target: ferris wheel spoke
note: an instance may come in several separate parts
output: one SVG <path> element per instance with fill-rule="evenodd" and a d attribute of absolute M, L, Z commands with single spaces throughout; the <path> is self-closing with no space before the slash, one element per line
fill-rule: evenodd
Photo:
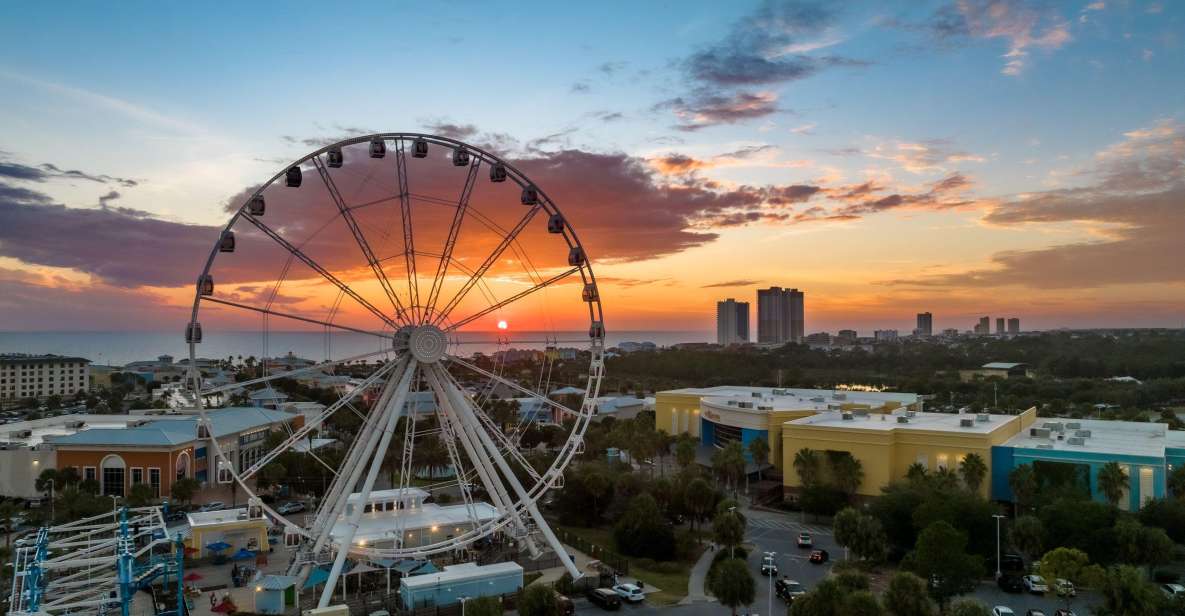
<path fill-rule="evenodd" d="M 525 458 L 519 451 L 517 446 L 498 428 L 496 424 L 472 398 L 466 395 L 460 385 L 456 382 L 455 378 L 446 371 L 443 372 L 452 385 L 465 399 L 478 421 L 496 442 L 500 450 L 511 456 L 534 480 L 539 481 L 541 476 L 535 468 Z"/>
<path fill-rule="evenodd" d="M 409 301 L 412 316 L 418 323 L 420 308 L 419 303 L 413 228 L 412 224 L 411 203 L 409 194 L 405 151 L 402 139 L 397 139 L 396 144 L 396 173 L 401 206 L 401 216 L 403 232 L 405 258 L 407 270 Z"/>
<path fill-rule="evenodd" d="M 271 316 L 275 316 L 337 329 L 389 339 L 393 339 L 393 335 L 382 332 L 361 329 L 334 323 L 286 313 L 267 308 L 261 308 L 210 296 L 202 296 L 200 300 L 245 310 L 254 311 Z"/>
<path fill-rule="evenodd" d="M 340 359 L 323 362 L 306 367 L 287 371 L 205 390 L 201 390 L 200 395 L 204 396 L 229 391 L 275 380 L 290 377 L 294 375 L 323 370 L 330 367 L 382 355 L 389 355 L 393 353 L 392 349 L 374 351 Z"/>
<path fill-rule="evenodd" d="M 481 162 L 481 157 L 474 157 L 469 167 L 465 184 L 462 190 L 444 247 L 433 282 L 425 308 L 425 316 L 430 315 L 433 311 L 446 275 L 459 232 L 467 210 L 471 194 L 476 184 L 476 180 Z"/>
<path fill-rule="evenodd" d="M 529 397 L 536 399 L 540 402 L 567 414 L 576 415 L 580 415 L 577 412 L 561 404 L 543 396 L 507 379 L 484 369 L 468 361 L 462 359 L 454 355 L 446 355 L 447 360 L 504 385 Z"/>
<path fill-rule="evenodd" d="M 440 324 L 464 298 L 475 284 L 483 277 L 486 272 L 498 259 L 533 218 L 541 208 L 536 205 L 531 207 L 515 226 L 502 240 L 494 250 L 477 269 L 464 285 L 436 317 L 434 324 Z"/>
<path fill-rule="evenodd" d="M 324 278 L 352 298 L 379 319 L 394 329 L 398 329 L 400 324 L 393 320 L 343 282 L 288 241 L 253 215 L 245 213 L 241 216 L 262 232 L 291 253 L 309 267 L 317 272 Z"/>
<path fill-rule="evenodd" d="M 342 408 L 350 405 L 352 399 L 380 381 L 399 365 L 398 362 L 390 362 L 377 370 L 336 402 L 325 409 L 298 429 L 292 432 L 289 437 L 258 460 L 249 468 L 239 474 L 243 480 L 253 476 L 274 459 L 290 449 L 303 440 L 314 430 L 318 428 L 323 422 Z"/>
<path fill-rule="evenodd" d="M 443 331 L 447 332 L 457 330 L 465 325 L 483 317 L 540 290 L 553 285 L 580 271 L 581 267 L 574 267 L 568 270 L 539 283 L 534 286 L 486 308 L 468 317 L 454 322 Z"/>
<path fill-rule="evenodd" d="M 376 257 L 352 212 L 347 206 L 327 168 L 319 156 L 313 156 L 313 162 L 329 194 L 354 237 L 362 253 L 379 282 L 400 319 L 405 320 L 405 310 L 393 289 L 379 261 Z"/>

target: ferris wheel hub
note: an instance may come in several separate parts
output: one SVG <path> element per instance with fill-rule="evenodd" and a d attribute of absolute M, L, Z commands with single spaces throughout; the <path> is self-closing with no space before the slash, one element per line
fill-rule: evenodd
<path fill-rule="evenodd" d="M 426 324 L 413 327 L 408 333 L 407 348 L 414 358 L 421 363 L 435 363 L 444 357 L 447 347 L 447 337 L 441 329 L 435 326 Z"/>

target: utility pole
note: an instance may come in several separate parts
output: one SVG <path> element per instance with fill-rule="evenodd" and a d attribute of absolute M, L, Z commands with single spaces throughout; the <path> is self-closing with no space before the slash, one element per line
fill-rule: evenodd
<path fill-rule="evenodd" d="M 772 607 L 772 591 L 776 576 L 772 570 L 771 571 L 769 576 L 768 593 L 768 614 L 772 616 L 773 612 Z M 774 564 L 774 557 L 776 556 L 776 552 L 772 551 L 768 551 L 763 554 L 769 558 L 772 567 Z"/>
<path fill-rule="evenodd" d="M 1001 564 L 1000 530 L 1000 520 L 1006 516 L 999 514 L 992 514 L 996 521 L 996 531 L 997 565 L 995 577 L 998 581 L 1002 577 Z"/>

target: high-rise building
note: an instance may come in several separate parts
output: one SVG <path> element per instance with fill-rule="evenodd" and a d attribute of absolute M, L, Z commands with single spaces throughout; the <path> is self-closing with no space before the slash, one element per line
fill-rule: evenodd
<path fill-rule="evenodd" d="M 837 339 L 849 342 L 853 342 L 857 340 L 858 336 L 857 332 L 855 330 L 846 329 L 837 331 Z"/>
<path fill-rule="evenodd" d="M 772 287 L 768 289 L 761 289 L 757 291 L 758 333 L 758 342 L 780 344 L 791 342 L 802 343 L 804 335 L 804 293 L 796 289 L 784 289 L 780 287 Z"/>
<path fill-rule="evenodd" d="M 729 298 L 724 301 L 717 302 L 717 343 L 723 345 L 740 344 L 749 343 L 749 302 L 736 302 L 733 298 Z"/>
<path fill-rule="evenodd" d="M 1018 335 L 1020 332 L 1020 322 L 1019 318 L 1009 318 L 1007 322 L 1007 328 L 1008 334 L 1013 335 Z"/>
<path fill-rule="evenodd" d="M 916 314 L 916 324 L 915 335 L 928 337 L 932 335 L 933 329 L 932 313 L 928 312 Z"/>
<path fill-rule="evenodd" d="M 26 398 L 43 398 L 53 395 L 65 396 L 89 389 L 89 360 L 77 357 L 66 357 L 55 355 L 36 355 L 6 354 L 0 356 L 0 399 L 14 401 Z"/>
<path fill-rule="evenodd" d="M 874 330 L 874 340 L 877 342 L 893 342 L 898 340 L 898 331 L 894 329 L 887 330 Z"/>
<path fill-rule="evenodd" d="M 1005 334 L 1006 331 L 1005 326 L 1005 318 L 999 317 L 996 320 L 996 334 L 1001 336 Z"/>
<path fill-rule="evenodd" d="M 990 326 L 990 317 L 984 316 L 979 319 L 978 324 L 974 328 L 973 333 L 977 335 L 987 335 L 991 333 Z"/>

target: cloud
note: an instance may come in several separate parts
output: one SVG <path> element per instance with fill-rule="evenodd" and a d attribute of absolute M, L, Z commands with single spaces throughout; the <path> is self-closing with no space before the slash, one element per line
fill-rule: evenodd
<path fill-rule="evenodd" d="M 972 162 L 984 162 L 984 157 L 954 148 L 950 141 L 943 139 L 934 139 L 917 142 L 898 142 L 878 144 L 862 151 L 866 156 L 895 162 L 908 172 L 916 174 L 931 172 L 947 172 L 953 163 Z"/>
<path fill-rule="evenodd" d="M 690 132 L 721 124 L 733 124 L 747 120 L 764 117 L 778 112 L 777 101 L 777 94 L 770 92 L 740 92 L 730 95 L 725 95 L 701 91 L 686 97 L 677 97 L 658 103 L 654 109 L 672 109 L 681 122 L 675 127 L 683 131 Z"/>
<path fill-rule="evenodd" d="M 472 124 L 459 124 L 438 120 L 425 123 L 426 130 L 432 134 L 464 141 L 473 137 L 478 133 L 477 127 Z"/>
<path fill-rule="evenodd" d="M 114 184 L 125 187 L 134 187 L 138 185 L 139 181 L 132 179 L 111 176 L 103 174 L 93 174 L 77 170 L 64 170 L 52 164 L 46 163 L 35 167 L 9 161 L 0 161 L 0 179 L 5 179 L 38 182 L 44 182 L 57 179 L 79 179 L 104 184 Z"/>
<path fill-rule="evenodd" d="M 701 159 L 675 152 L 653 158 L 648 161 L 656 170 L 665 175 L 679 175 L 692 173 L 700 170 L 729 167 L 798 168 L 810 166 L 813 162 L 806 160 L 781 160 L 777 158 L 779 150 L 776 146 L 765 144 L 744 146 L 735 150 L 716 155 L 709 159 Z"/>
<path fill-rule="evenodd" d="M 1054 11 L 1024 0 L 960 0 L 940 7 L 923 23 L 903 23 L 891 20 L 886 23 L 908 29 L 926 32 L 938 46 L 960 46 L 970 39 L 1003 39 L 1009 44 L 1002 58 L 1006 61 L 1000 73 L 1011 76 L 1019 75 L 1026 69 L 1030 49 L 1056 50 L 1071 40 L 1068 21 Z"/>
<path fill-rule="evenodd" d="M 814 135 L 814 129 L 818 126 L 814 123 L 806 123 L 790 129 L 790 133 L 805 135 Z"/>
<path fill-rule="evenodd" d="M 115 191 L 111 191 L 99 197 L 98 202 L 101 207 L 107 207 L 110 202 L 119 199 L 121 196 L 119 192 Z"/>
<path fill-rule="evenodd" d="M 624 114 L 620 112 L 615 112 L 604 110 L 600 111 L 597 111 L 590 114 L 593 118 L 600 120 L 607 123 L 609 122 L 613 122 L 624 119 Z"/>
<path fill-rule="evenodd" d="M 615 62 L 609 61 L 598 65 L 597 70 L 607 76 L 611 77 L 627 67 L 629 63 L 622 61 Z"/>
<path fill-rule="evenodd" d="M 579 94 L 583 94 L 587 93 L 591 91 L 591 85 L 584 81 L 580 81 L 572 84 L 570 88 L 571 92 Z"/>
<path fill-rule="evenodd" d="M 701 288 L 716 288 L 739 287 L 757 286 L 763 283 L 763 281 L 746 279 L 739 279 L 737 280 L 733 280 L 714 283 L 701 286 Z"/>
<path fill-rule="evenodd" d="M 1000 252 L 991 258 L 991 267 L 959 273 L 890 282 L 914 286 L 973 287 L 1087 288 L 1125 284 L 1185 282 L 1185 244 L 1180 240 L 1185 234 L 1185 169 L 1185 126 L 1169 121 L 1127 133 L 1122 141 L 1097 153 L 1093 167 L 1083 173 L 1095 181 L 1083 187 L 1020 195 L 1002 203 L 984 215 L 985 224 L 1004 227 L 1075 224 L 1092 228 L 1101 239 L 1052 246 L 1043 249 Z"/>

